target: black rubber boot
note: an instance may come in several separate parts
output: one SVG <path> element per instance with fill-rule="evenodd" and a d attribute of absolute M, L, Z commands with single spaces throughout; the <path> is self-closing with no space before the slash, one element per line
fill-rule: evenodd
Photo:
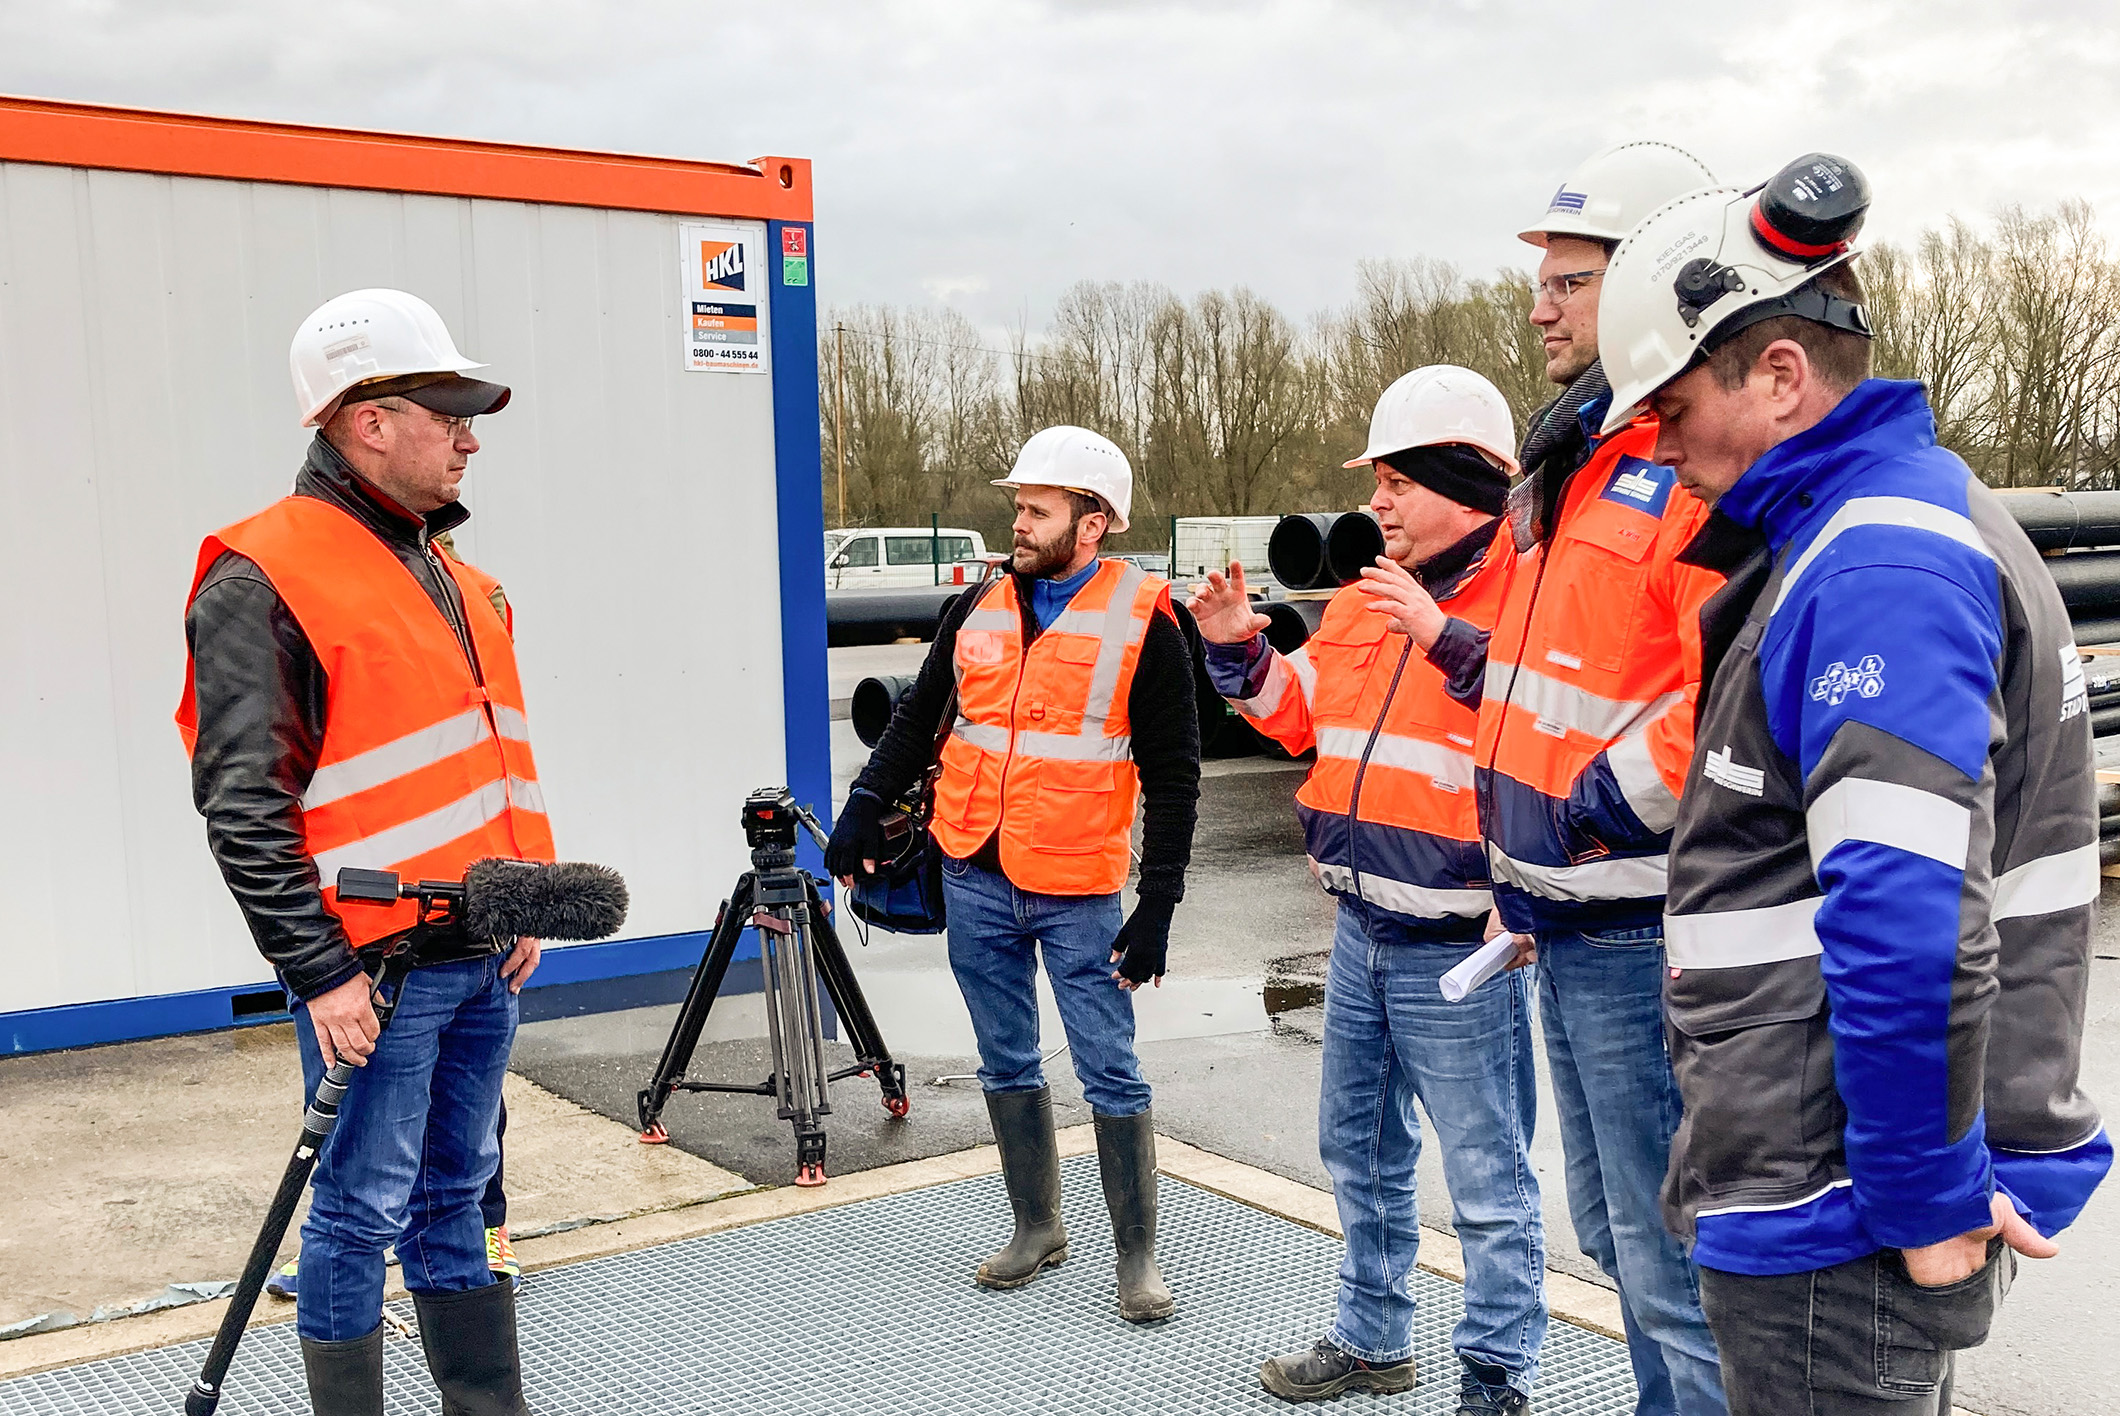
<path fill-rule="evenodd" d="M 530 1416 L 522 1392 L 512 1283 L 499 1281 L 472 1290 L 434 1295 L 414 1295 L 422 1343 L 431 1376 L 442 1397 L 443 1416 Z"/>
<path fill-rule="evenodd" d="M 1049 1087 L 1032 1092 L 987 1093 L 986 1100 L 1002 1164 L 1003 1176 L 1016 1226 L 1010 1242 L 980 1265 L 975 1280 L 992 1289 L 1013 1289 L 1031 1282 L 1044 1267 L 1066 1261 L 1069 1243 L 1061 1215 L 1061 1182 Z"/>
<path fill-rule="evenodd" d="M 1172 1316 L 1176 1304 L 1154 1261 L 1157 1221 L 1155 1146 L 1152 1113 L 1147 1111 L 1131 1117 L 1093 1116 L 1104 1192 L 1113 1223 L 1119 1301 L 1122 1318 L 1137 1323 L 1161 1321 Z"/>
<path fill-rule="evenodd" d="M 318 1416 L 382 1416 L 384 1396 L 383 1379 L 383 1328 L 379 1321 L 377 1328 L 362 1338 L 336 1341 L 299 1340 L 312 1411 Z"/>

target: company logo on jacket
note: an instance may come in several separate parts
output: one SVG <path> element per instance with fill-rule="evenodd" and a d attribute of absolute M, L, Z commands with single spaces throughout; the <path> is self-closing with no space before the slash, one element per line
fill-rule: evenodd
<path fill-rule="evenodd" d="M 1601 495 L 1602 499 L 1632 508 L 1654 517 L 1662 516 L 1675 483 L 1675 474 L 1672 469 L 1629 455 L 1618 459 L 1613 473 Z"/>
<path fill-rule="evenodd" d="M 742 242 L 723 242 L 705 240 L 701 241 L 702 285 L 707 288 L 741 290 L 745 289 L 743 250 Z"/>
<path fill-rule="evenodd" d="M 1721 751 L 1710 750 L 1704 761 L 1703 773 L 1710 781 L 1749 796 L 1758 797 L 1763 795 L 1764 770 L 1745 766 L 1733 762 L 1730 746 L 1726 745 Z"/>
<path fill-rule="evenodd" d="M 2087 687 L 2080 654 L 2073 642 L 2060 646 L 2059 654 L 2062 670 L 2062 703 L 2059 721 L 2065 722 L 2088 711 Z"/>
<path fill-rule="evenodd" d="M 1852 669 L 1838 660 L 1810 684 L 1811 700 L 1837 705 L 1850 693 L 1874 700 L 1884 689 L 1883 671 L 1885 666 L 1879 655 L 1865 655 Z"/>

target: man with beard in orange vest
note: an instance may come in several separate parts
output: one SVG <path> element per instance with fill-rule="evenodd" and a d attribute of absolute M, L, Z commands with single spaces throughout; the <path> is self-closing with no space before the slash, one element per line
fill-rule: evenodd
<path fill-rule="evenodd" d="M 1035 967 L 1042 957 L 1094 1123 L 1103 1186 L 1114 1232 L 1119 1313 L 1129 1322 L 1160 1322 L 1176 1307 L 1156 1263 L 1155 1148 L 1150 1088 L 1135 1056 L 1132 990 L 1163 976 L 1172 914 L 1181 896 L 1197 810 L 1200 744 L 1192 658 L 1164 580 L 1099 552 L 1107 532 L 1125 531 L 1132 498 L 1131 466 L 1118 446 L 1088 429 L 1060 425 L 1032 435 L 999 485 L 1013 490 L 1016 512 L 1010 573 L 979 594 L 965 594 L 945 618 L 919 676 L 853 787 L 825 853 L 828 870 L 843 880 L 872 873 L 887 853 L 881 817 L 934 762 L 938 735 L 946 729 L 931 830 L 941 850 L 950 962 L 975 1028 L 983 1085 L 1016 1226 L 1011 1241 L 979 1266 L 975 1280 L 990 1289 L 1017 1289 L 1068 1257 L 1052 1102 L 1040 1059 Z M 1128 879 L 1136 801 L 1144 805 L 1137 904 L 1122 923 L 1121 889 Z"/>
<path fill-rule="evenodd" d="M 297 1326 L 313 1409 L 321 1416 L 380 1416 L 383 1406 L 381 1305 L 387 1248 L 395 1247 L 416 1306 L 428 1366 L 449 1410 L 461 1416 L 524 1416 L 512 1286 L 490 1269 L 480 1198 L 498 1162 L 496 1120 L 521 988 L 539 961 L 538 940 L 427 936 L 402 986 L 390 1030 L 379 1035 L 369 970 L 377 953 L 414 926 L 414 904 L 340 910 L 335 885 L 340 868 L 365 866 L 415 878 L 456 878 L 481 857 L 553 858 L 510 633 L 490 578 L 437 547 L 436 538 L 466 520 L 458 486 L 477 443 L 470 420 L 507 404 L 508 388 L 474 379 L 434 309 L 402 291 L 371 288 L 329 300 L 298 328 L 289 355 L 303 424 L 319 429 L 289 497 L 205 539 L 185 617 L 189 664 L 178 720 L 192 758 L 194 793 L 214 856 L 259 945 L 290 995 L 308 1090 L 336 1060 L 359 1066 L 319 1159 L 302 1240 Z"/>

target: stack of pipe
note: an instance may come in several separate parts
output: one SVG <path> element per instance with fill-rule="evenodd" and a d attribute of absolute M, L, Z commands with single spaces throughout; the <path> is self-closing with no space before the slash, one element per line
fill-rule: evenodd
<path fill-rule="evenodd" d="M 2077 644 L 2086 647 L 2120 645 L 2120 491 L 2012 493 L 2001 500 L 2044 558 L 2070 616 Z M 2085 656 L 2084 669 L 2096 765 L 2102 769 L 2120 769 L 2120 655 L 2094 654 Z M 2120 783 L 2100 783 L 2097 789 L 2100 821 L 2100 857 L 2102 865 L 2120 865 Z"/>

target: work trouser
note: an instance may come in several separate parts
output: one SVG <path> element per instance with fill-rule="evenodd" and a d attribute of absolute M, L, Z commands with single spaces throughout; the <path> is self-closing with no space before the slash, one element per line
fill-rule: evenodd
<path fill-rule="evenodd" d="M 1057 896 L 1018 889 L 1002 875 L 965 861 L 945 858 L 943 874 L 950 963 L 972 1019 L 981 1061 L 979 1079 L 987 1092 L 1034 1091 L 1046 1085 L 1042 1068 L 1035 970 L 1041 953 L 1069 1043 L 1074 1068 L 1093 1113 L 1116 1117 L 1135 1116 L 1149 1108 L 1152 1094 L 1135 1057 L 1133 995 L 1116 984 L 1110 954 L 1123 919 L 1119 895 Z"/>
<path fill-rule="evenodd" d="M 302 1234 L 297 1309 L 297 1333 L 311 1340 L 340 1341 L 364 1336 L 378 1326 L 385 1283 L 385 1251 L 395 1245 L 409 1291 L 426 1295 L 462 1291 L 490 1283 L 480 1200 L 498 1161 L 497 1111 L 518 1014 L 517 997 L 499 976 L 503 955 L 413 969 L 405 978 L 396 1012 L 365 1066 L 356 1068 L 335 1129 L 320 1154 Z M 305 1004 L 294 1008 L 306 1090 L 312 1096 L 324 1070 Z"/>
<path fill-rule="evenodd" d="M 1721 1416 L 1726 1409 L 1715 1343 L 1701 1310 L 1698 1270 L 1663 1222 L 1660 1193 L 1682 1107 L 1666 1044 L 1662 994 L 1665 955 L 1661 925 L 1604 932 L 1548 932 L 1537 936 L 1541 1018 L 1564 1151 L 1570 1211 L 1580 1248 L 1616 1283 L 1639 1397 L 1636 1416 Z"/>
<path fill-rule="evenodd" d="M 1496 976 L 1455 1004 L 1442 997 L 1438 981 L 1470 953 L 1470 945 L 1415 939 L 1395 916 L 1358 900 L 1340 900 L 1325 998 L 1319 1141 L 1346 1240 L 1331 1340 L 1342 1349 L 1375 1363 L 1403 1361 L 1412 1352 L 1415 1302 L 1410 1289 L 1420 1241 L 1415 1177 L 1423 1139 L 1416 1098 L 1436 1133 L 1464 1262 L 1464 1312 L 1451 1338 L 1458 1355 L 1502 1367 L 1517 1390 L 1532 1391 L 1548 1319 L 1544 1296 L 1544 1251 L 1539 1189 L 1528 1154 L 1537 1112 L 1527 976 L 1521 971 Z"/>
<path fill-rule="evenodd" d="M 1702 1298 L 1721 1348 L 1723 1375 L 1732 1416 L 1950 1416 L 1955 1352 L 1982 1343 L 2015 1273 L 2016 1259 L 1999 1238 L 1989 1241 L 1985 1267 L 1958 1283 L 1930 1288 L 1913 1283 L 1898 1252 L 1886 1250 L 1821 1270 L 1783 1275 L 1753 1276 L 1702 1269 Z"/>

